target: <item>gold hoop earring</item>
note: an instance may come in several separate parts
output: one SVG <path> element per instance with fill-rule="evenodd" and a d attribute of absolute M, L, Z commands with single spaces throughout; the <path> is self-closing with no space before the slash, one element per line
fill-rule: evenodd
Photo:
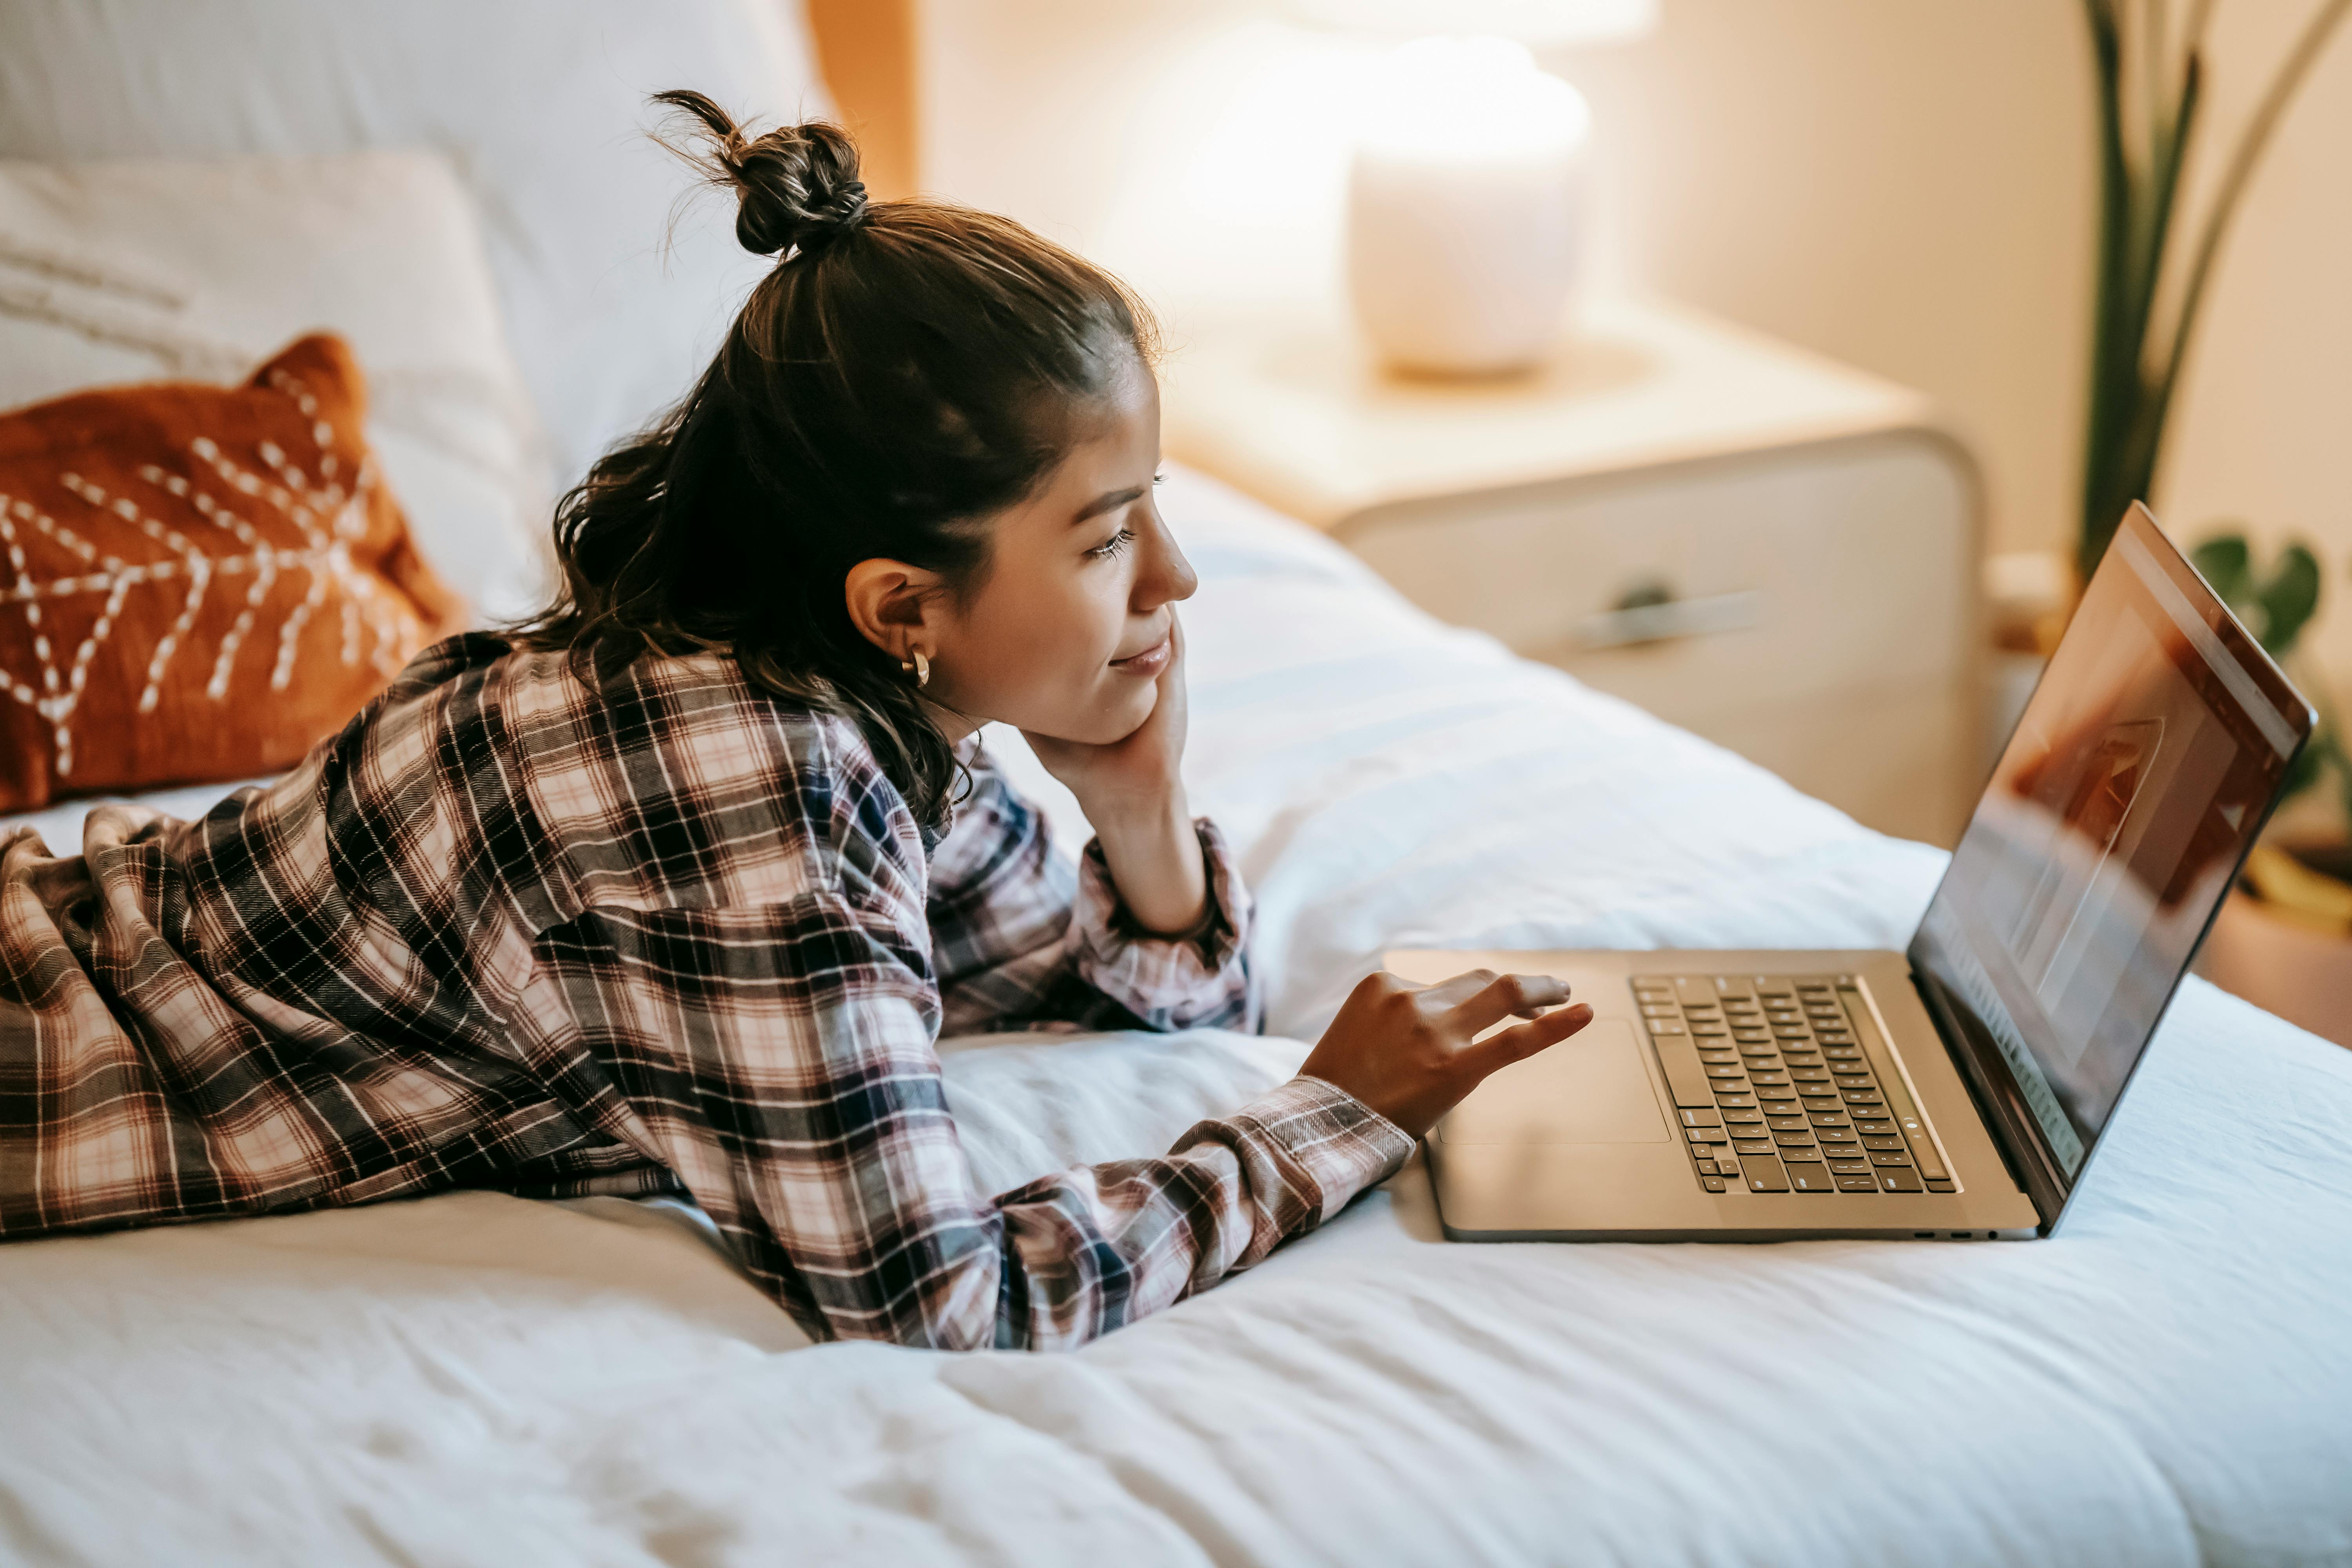
<path fill-rule="evenodd" d="M 910 658 L 900 662 L 901 672 L 913 675 L 915 684 L 919 689 L 927 685 L 930 671 L 929 661 L 926 653 L 919 648 L 910 649 Z"/>

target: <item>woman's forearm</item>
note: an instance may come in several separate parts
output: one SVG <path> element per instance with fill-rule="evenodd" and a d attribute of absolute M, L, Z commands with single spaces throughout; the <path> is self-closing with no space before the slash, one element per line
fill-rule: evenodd
<path fill-rule="evenodd" d="M 1161 802 L 1093 818 L 1108 868 L 1128 912 L 1142 929 L 1163 936 L 1191 933 L 1202 925 L 1207 916 L 1208 885 L 1201 840 L 1192 822 L 1187 799 L 1180 787 Z"/>

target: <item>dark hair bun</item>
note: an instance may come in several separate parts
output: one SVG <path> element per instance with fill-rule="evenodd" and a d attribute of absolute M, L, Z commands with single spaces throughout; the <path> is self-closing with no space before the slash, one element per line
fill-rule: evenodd
<path fill-rule="evenodd" d="M 804 252 L 855 230 L 864 220 L 868 205 L 856 144 L 842 128 L 824 121 L 808 121 L 747 138 L 738 122 L 706 95 L 685 89 L 656 94 L 654 100 L 698 121 L 708 150 L 698 154 L 663 138 L 665 143 L 703 169 L 713 183 L 735 190 L 740 201 L 735 232 L 740 244 L 757 255 L 781 255 L 796 248 Z"/>

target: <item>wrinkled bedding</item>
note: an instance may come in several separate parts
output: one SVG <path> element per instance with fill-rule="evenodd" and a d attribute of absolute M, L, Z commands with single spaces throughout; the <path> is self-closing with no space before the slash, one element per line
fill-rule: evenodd
<path fill-rule="evenodd" d="M 360 1210 L 0 1247 L 0 1559 L 36 1563 L 2352 1563 L 2352 1203 L 2340 1130 L 2352 1121 L 2352 1057 L 2192 980 L 2164 1026 L 2064 1229 L 2032 1244 L 1446 1245 L 1418 1165 L 1261 1268 L 1075 1354 L 1042 1358 L 806 1343 L 674 1202 L 539 1204 L 476 1192 Z M 1270 1034 L 994 1037 L 941 1045 L 957 1118 L 986 1180 L 1005 1187 L 1064 1163 L 1144 1152 L 1289 1075 L 1349 986 L 1390 946 L 1899 946 L 1933 889 L 1941 853 L 1877 837 L 1725 752 L 1412 611 L 1325 541 L 1181 472 L 1163 501 L 1204 581 L 1191 610 L 1193 795 L 1242 848 L 1260 905 Z M 1084 825 L 1011 737 L 991 737 L 1079 843 Z M 78 841 L 73 806 L 40 819 L 53 846 Z"/>

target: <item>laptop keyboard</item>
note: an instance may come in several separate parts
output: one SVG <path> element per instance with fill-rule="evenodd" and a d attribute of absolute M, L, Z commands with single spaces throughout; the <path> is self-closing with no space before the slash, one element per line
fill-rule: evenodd
<path fill-rule="evenodd" d="M 1879 1070 L 1885 1058 L 1853 976 L 1650 975 L 1633 978 L 1633 994 L 1668 1081 L 1696 1174 L 1708 1192 L 1877 1194 L 1955 1190 L 1955 1184 L 1899 1075 Z"/>

